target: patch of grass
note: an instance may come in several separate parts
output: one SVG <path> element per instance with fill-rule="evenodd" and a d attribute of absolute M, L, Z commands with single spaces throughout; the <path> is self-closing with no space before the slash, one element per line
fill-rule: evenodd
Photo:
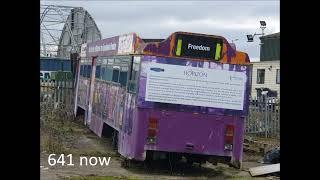
<path fill-rule="evenodd" d="M 75 133 L 74 122 L 72 122 L 71 109 L 70 107 L 65 107 L 62 105 L 55 107 L 55 103 L 52 101 L 45 102 L 41 102 L 40 105 L 40 144 L 40 150 L 45 151 L 49 153 L 68 153 L 69 146 L 72 146 L 72 142 L 74 138 Z"/>
<path fill-rule="evenodd" d="M 41 152 L 60 154 L 72 154 L 77 156 L 111 157 L 115 158 L 121 156 L 113 151 L 107 152 L 96 150 L 93 148 L 85 149 L 77 147 L 79 139 L 83 135 L 90 139 L 97 140 L 97 143 L 104 143 L 102 138 L 100 138 L 94 134 L 82 123 L 80 119 L 75 120 L 72 114 L 72 108 L 68 107 L 60 106 L 56 107 L 53 101 L 40 102 L 41 111 L 40 112 L 40 132 L 41 136 L 40 141 L 41 143 L 40 148 Z"/>
<path fill-rule="evenodd" d="M 74 176 L 70 178 L 66 178 L 66 180 L 68 179 L 69 180 L 137 180 L 139 179 L 135 177 L 119 176 Z"/>

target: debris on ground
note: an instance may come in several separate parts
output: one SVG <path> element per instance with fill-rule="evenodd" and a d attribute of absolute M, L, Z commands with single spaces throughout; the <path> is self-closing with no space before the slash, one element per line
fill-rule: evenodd
<path fill-rule="evenodd" d="M 273 149 L 272 149 L 266 153 L 263 159 L 263 163 L 266 164 L 275 164 L 280 163 L 280 147 L 281 146 L 277 147 Z"/>
<path fill-rule="evenodd" d="M 261 166 L 250 168 L 249 167 L 249 171 L 251 175 L 252 176 L 256 176 L 268 174 L 273 173 L 280 172 L 280 163 L 276 163 L 278 164 L 273 164 L 269 165 Z"/>

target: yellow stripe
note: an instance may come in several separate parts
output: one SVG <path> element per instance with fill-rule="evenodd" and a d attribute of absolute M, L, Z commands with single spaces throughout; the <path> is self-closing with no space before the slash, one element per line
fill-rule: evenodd
<path fill-rule="evenodd" d="M 180 56 L 181 55 L 181 51 L 182 41 L 181 39 L 178 39 L 176 51 L 176 56 Z"/>
<path fill-rule="evenodd" d="M 215 60 L 219 60 L 220 58 L 221 46 L 219 42 L 216 47 L 215 58 Z"/>

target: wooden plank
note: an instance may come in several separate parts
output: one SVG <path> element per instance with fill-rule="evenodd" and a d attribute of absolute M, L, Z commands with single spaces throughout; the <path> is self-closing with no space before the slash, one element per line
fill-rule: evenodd
<path fill-rule="evenodd" d="M 264 166 L 252 167 L 254 168 L 249 168 L 249 173 L 250 171 L 251 176 L 257 176 L 261 175 L 268 174 L 276 172 L 280 172 L 280 163 L 276 164 L 273 164 Z"/>

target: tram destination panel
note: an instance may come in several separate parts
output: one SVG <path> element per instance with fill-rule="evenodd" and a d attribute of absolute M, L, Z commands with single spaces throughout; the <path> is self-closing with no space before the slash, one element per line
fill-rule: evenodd
<path fill-rule="evenodd" d="M 179 57 L 198 58 L 214 60 L 220 60 L 222 50 L 223 40 L 218 38 L 202 36 L 198 36 L 182 34 L 177 34 L 175 42 L 175 46 L 174 51 L 175 56 Z"/>

